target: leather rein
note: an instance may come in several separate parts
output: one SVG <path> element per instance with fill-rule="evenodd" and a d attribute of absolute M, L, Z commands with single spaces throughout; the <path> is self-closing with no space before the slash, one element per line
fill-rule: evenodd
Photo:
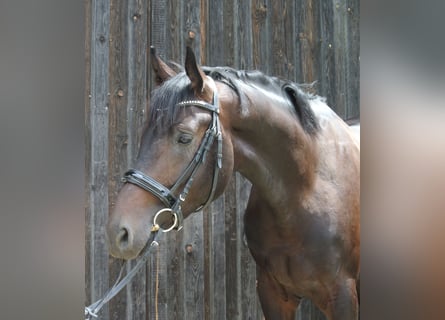
<path fill-rule="evenodd" d="M 181 107 L 187 107 L 192 106 L 211 111 L 212 119 L 199 147 L 196 152 L 194 157 L 171 188 L 166 187 L 161 183 L 140 171 L 133 169 L 128 170 L 124 175 L 122 181 L 136 185 L 156 196 L 166 207 L 157 212 L 154 218 L 154 225 L 158 225 L 157 220 L 160 215 L 166 213 L 170 213 L 173 218 L 173 223 L 169 228 L 160 230 L 167 232 L 173 229 L 180 230 L 183 226 L 183 221 L 182 204 L 185 200 L 193 183 L 196 174 L 200 166 L 205 162 L 207 154 L 216 140 L 217 142 L 216 164 L 214 168 L 212 184 L 208 197 L 205 203 L 198 207 L 195 211 L 199 211 L 206 207 L 212 202 L 217 186 L 219 171 L 222 167 L 222 138 L 220 121 L 219 116 L 219 102 L 217 93 L 215 88 L 213 98 L 213 104 L 208 103 L 200 100 L 189 100 L 178 103 L 176 106 Z M 185 185 L 180 194 L 179 189 L 181 185 Z"/>

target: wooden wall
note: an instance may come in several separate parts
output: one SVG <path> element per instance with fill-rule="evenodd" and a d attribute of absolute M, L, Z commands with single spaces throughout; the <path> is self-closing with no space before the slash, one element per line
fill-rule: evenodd
<path fill-rule="evenodd" d="M 181 1 L 177 0 L 86 0 L 86 124 L 86 217 L 86 304 L 99 298 L 115 279 L 121 264 L 108 256 L 105 234 L 105 225 L 120 186 L 122 173 L 134 163 L 146 111 L 146 104 L 153 86 L 148 49 L 153 44 L 162 58 L 183 64 L 186 44 L 192 45 L 201 64 L 210 66 L 225 65 L 241 69 L 259 69 L 270 75 L 278 76 L 302 83 L 317 81 L 317 93 L 326 97 L 329 105 L 344 119 L 359 117 L 359 0 L 228 0 L 224 1 L 198 0 Z M 250 186 L 241 176 L 235 175 L 223 196 L 213 203 L 211 207 L 188 218 L 182 231 L 169 233 L 161 242 L 158 255 L 154 255 L 132 283 L 101 312 L 101 319 L 263 319 L 255 290 L 255 266 L 243 240 L 243 214 Z M 297 319 L 324 319 L 318 310 L 306 301 L 300 307 Z M 127 262 L 127 269 L 135 263 Z"/>

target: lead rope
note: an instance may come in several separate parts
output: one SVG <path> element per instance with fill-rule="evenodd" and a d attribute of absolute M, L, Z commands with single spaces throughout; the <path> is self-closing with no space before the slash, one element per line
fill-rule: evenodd
<path fill-rule="evenodd" d="M 115 296 L 132 280 L 139 270 L 146 262 L 154 247 L 157 247 L 157 251 L 159 254 L 159 243 L 156 241 L 160 231 L 159 225 L 154 224 L 151 230 L 151 236 L 148 242 L 150 243 L 140 257 L 139 261 L 136 264 L 127 274 L 124 278 L 121 279 L 125 267 L 123 262 L 119 275 L 117 279 L 112 287 L 107 291 L 103 297 L 87 307 L 85 307 L 85 320 L 91 320 L 94 318 L 98 318 L 98 314 L 102 307 Z M 157 292 L 156 294 L 156 301 L 157 299 Z"/>
<path fill-rule="evenodd" d="M 156 269 L 155 288 L 155 320 L 158 320 L 158 303 L 159 285 L 159 255 L 160 257 L 159 251 L 159 247 L 158 245 L 156 252 Z"/>

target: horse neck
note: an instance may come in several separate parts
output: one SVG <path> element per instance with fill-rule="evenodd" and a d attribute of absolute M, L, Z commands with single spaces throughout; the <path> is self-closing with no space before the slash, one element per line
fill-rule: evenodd
<path fill-rule="evenodd" d="M 256 90 L 247 96 L 253 98 L 239 109 L 234 108 L 231 121 L 231 137 L 234 150 L 235 169 L 248 179 L 265 200 L 272 202 L 288 201 L 302 195 L 312 187 L 315 174 L 315 167 L 317 163 L 315 140 L 303 130 L 299 122 L 284 105 L 280 108 L 279 104 L 288 104 L 289 102 L 283 98 L 261 90 Z"/>

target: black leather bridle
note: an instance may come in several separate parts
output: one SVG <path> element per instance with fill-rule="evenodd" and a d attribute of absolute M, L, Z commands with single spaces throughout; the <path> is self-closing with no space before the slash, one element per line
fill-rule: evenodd
<path fill-rule="evenodd" d="M 154 218 L 154 225 L 157 225 L 156 220 L 159 215 L 168 212 L 172 214 L 174 221 L 170 228 L 162 230 L 166 232 L 174 229 L 178 230 L 182 229 L 183 223 L 183 217 L 181 205 L 186 199 L 198 169 L 206 160 L 206 156 L 216 139 L 217 143 L 216 164 L 214 168 L 213 179 L 211 188 L 208 198 L 205 203 L 197 208 L 195 212 L 201 210 L 208 205 L 213 199 L 217 186 L 219 171 L 222 167 L 222 137 L 219 116 L 219 102 L 216 90 L 215 89 L 212 104 L 199 100 L 189 100 L 178 103 L 177 106 L 192 106 L 211 111 L 212 119 L 199 147 L 192 160 L 171 188 L 168 188 L 161 183 L 140 171 L 133 169 L 128 170 L 124 175 L 123 182 L 131 183 L 155 195 L 167 207 L 157 212 Z M 181 193 L 178 192 L 179 187 L 185 183 Z M 179 197 L 175 195 L 179 193 Z"/>

